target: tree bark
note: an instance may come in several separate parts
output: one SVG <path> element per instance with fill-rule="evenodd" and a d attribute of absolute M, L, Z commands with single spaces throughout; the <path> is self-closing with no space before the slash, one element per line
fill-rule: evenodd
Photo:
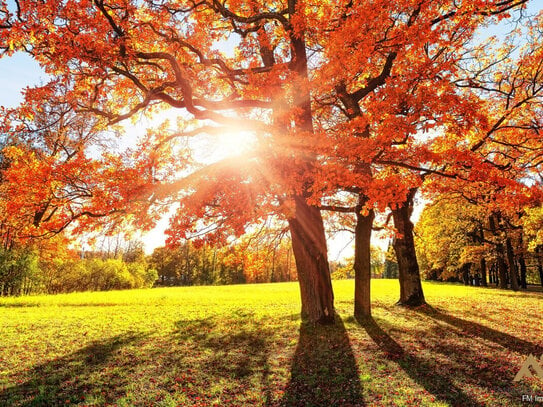
<path fill-rule="evenodd" d="M 500 244 L 496 244 L 497 262 L 497 266 L 498 284 L 499 288 L 506 289 L 508 288 L 507 276 L 507 272 L 508 272 L 504 257 L 505 257 L 504 252 L 503 244 L 499 243 Z"/>
<path fill-rule="evenodd" d="M 505 262 L 505 256 L 503 244 L 500 240 L 498 240 L 495 244 L 497 263 L 498 278 L 499 282 L 499 287 L 506 290 L 508 286 L 507 281 L 507 266 Z M 498 222 L 497 222 L 495 217 L 496 215 L 492 214 L 489 218 L 489 224 L 492 234 L 499 239 L 497 226 Z"/>
<path fill-rule="evenodd" d="M 470 278 L 470 268 L 471 264 L 469 263 L 465 263 L 467 264 L 463 264 L 461 269 L 462 271 L 462 278 L 465 286 L 466 285 L 471 285 Z"/>
<path fill-rule="evenodd" d="M 527 287 L 527 269 L 526 262 L 524 256 L 525 255 L 520 255 L 519 259 L 520 277 L 520 282 L 521 288 L 526 289 Z"/>
<path fill-rule="evenodd" d="M 327 249 L 323 223 L 320 210 L 313 206 L 308 205 L 302 196 L 294 196 L 295 216 L 289 220 L 289 226 L 301 293 L 302 309 L 302 318 L 314 323 L 328 324 L 334 322 L 334 315 L 333 294 L 327 255 Z"/>
<path fill-rule="evenodd" d="M 289 220 L 293 251 L 295 259 L 300 286 L 302 302 L 302 317 L 314 323 L 333 323 L 335 315 L 333 301 L 333 294 L 327 255 L 327 249 L 323 223 L 320 210 L 313 206 L 308 205 L 303 195 L 310 190 L 312 180 L 305 178 L 305 173 L 311 172 L 302 170 L 311 168 L 316 158 L 312 152 L 302 152 L 298 158 L 304 161 L 300 175 L 303 182 L 303 194 L 293 196 L 295 207 L 295 216 Z M 308 66 L 305 40 L 303 33 L 290 32 L 292 60 L 289 66 L 290 70 L 296 74 L 292 96 L 294 106 L 301 112 L 293 119 L 296 130 L 304 132 L 309 135 L 313 135 L 313 129 L 311 99 L 308 88 L 304 85 L 308 80 Z M 297 14 L 297 0 L 288 0 L 288 11 L 291 16 Z M 273 53 L 267 56 L 263 56 L 264 59 L 272 59 Z"/>
<path fill-rule="evenodd" d="M 538 270 L 540 281 L 541 286 L 543 287 L 543 246 L 538 246 L 536 250 L 538 266 Z"/>
<path fill-rule="evenodd" d="M 480 282 L 482 286 L 486 287 L 488 286 L 487 281 L 487 269 L 486 260 L 483 255 L 480 260 L 480 266 L 481 280 Z M 482 224 L 481 224 L 479 228 L 479 240 L 481 244 L 484 244 L 485 239 L 484 232 Z"/>
<path fill-rule="evenodd" d="M 366 197 L 359 195 L 359 203 L 356 208 L 355 245 L 354 261 L 355 283 L 354 306 L 354 313 L 355 317 L 367 317 L 371 316 L 371 302 L 370 295 L 371 291 L 370 287 L 371 283 L 371 237 L 374 214 L 374 210 L 369 210 L 368 215 L 363 215 L 361 211 L 366 201 Z"/>
<path fill-rule="evenodd" d="M 506 249 L 507 259 L 510 276 L 511 286 L 512 290 L 517 291 L 519 290 L 519 285 L 518 278 L 516 270 L 516 266 L 513 249 L 512 245 L 511 240 L 508 236 L 506 239 Z"/>
<path fill-rule="evenodd" d="M 521 230 L 519 241 L 519 249 L 520 253 L 518 259 L 519 268 L 520 272 L 520 284 L 523 289 L 527 289 L 527 268 L 525 258 L 525 254 L 523 238 L 523 230 Z"/>
<path fill-rule="evenodd" d="M 488 286 L 487 281 L 487 276 L 486 261 L 484 257 L 482 257 L 480 261 L 480 266 L 481 280 L 481 284 L 483 287 L 487 287 Z"/>
<path fill-rule="evenodd" d="M 499 281 L 497 273 L 497 262 L 494 261 L 491 266 L 491 272 L 492 280 L 491 282 L 498 287 Z"/>
<path fill-rule="evenodd" d="M 416 192 L 415 187 L 409 191 L 406 201 L 396 208 L 392 210 L 394 225 L 400 235 L 396 237 L 394 244 L 399 270 L 400 294 L 400 298 L 397 305 L 417 306 L 425 304 L 424 294 L 422 288 L 419 267 L 416 256 L 413 234 L 413 224 L 410 219 L 414 196 Z"/>

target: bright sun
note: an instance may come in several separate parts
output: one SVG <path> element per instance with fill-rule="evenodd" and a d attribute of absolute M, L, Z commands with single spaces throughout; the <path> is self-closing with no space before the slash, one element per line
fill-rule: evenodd
<path fill-rule="evenodd" d="M 218 154 L 224 157 L 234 156 L 246 154 L 249 151 L 255 146 L 256 140 L 254 133 L 247 131 L 238 131 L 232 130 L 215 136 L 216 143 L 215 148 Z"/>
<path fill-rule="evenodd" d="M 187 146 L 192 150 L 193 158 L 197 161 L 203 163 L 211 163 L 229 157 L 241 156 L 246 154 L 255 147 L 257 139 L 253 132 L 241 129 L 231 128 L 227 128 L 224 132 L 200 133 L 193 137 L 186 138 Z M 131 136 L 127 142 L 137 140 L 145 136 L 146 129 L 151 128 L 157 128 L 166 121 L 170 124 L 171 132 L 174 133 L 178 132 L 176 123 L 191 119 L 186 114 L 180 113 L 178 109 L 169 108 L 162 111 L 157 114 L 152 118 L 140 116 L 137 123 L 125 123 L 125 132 Z M 190 133 L 193 128 L 189 126 L 187 132 Z M 194 129 L 198 128 L 197 124 Z M 207 127 L 204 123 L 203 127 Z"/>

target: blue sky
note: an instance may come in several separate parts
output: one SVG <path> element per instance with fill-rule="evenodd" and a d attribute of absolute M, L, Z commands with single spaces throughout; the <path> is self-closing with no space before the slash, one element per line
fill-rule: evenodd
<path fill-rule="evenodd" d="M 21 53 L 17 53 L 8 58 L 4 58 L 0 59 L 0 88 L 2 91 L 0 94 L 0 105 L 6 107 L 15 107 L 23 100 L 21 92 L 25 87 L 30 86 L 38 85 L 47 80 L 46 74 L 37 63 L 29 55 Z"/>

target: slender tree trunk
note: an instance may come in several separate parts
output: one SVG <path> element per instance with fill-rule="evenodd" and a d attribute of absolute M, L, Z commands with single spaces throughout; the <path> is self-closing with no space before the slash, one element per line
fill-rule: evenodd
<path fill-rule="evenodd" d="M 269 280 L 271 280 L 268 282 L 274 282 L 275 278 L 274 276 L 275 274 L 275 262 L 276 252 L 276 248 L 275 244 L 273 248 L 272 259 L 271 272 Z"/>
<path fill-rule="evenodd" d="M 471 285 L 470 282 L 470 263 L 467 263 L 462 265 L 462 276 L 464 284 L 465 285 Z"/>
<path fill-rule="evenodd" d="M 325 236 L 323 222 L 319 208 L 308 205 L 303 197 L 295 196 L 295 217 L 289 219 L 289 226 L 291 234 L 292 246 L 296 263 L 302 303 L 302 318 L 307 319 L 311 322 L 316 322 L 324 324 L 334 322 L 334 315 L 333 294 L 329 269 Z"/>
<path fill-rule="evenodd" d="M 525 255 L 520 255 L 519 259 L 520 277 L 520 284 L 523 289 L 527 289 L 527 269 L 526 262 L 524 256 Z"/>
<path fill-rule="evenodd" d="M 486 287 L 488 286 L 487 281 L 487 267 L 486 260 L 483 255 L 480 260 L 480 270 L 481 278 L 480 282 L 481 286 Z M 479 243 L 484 244 L 485 239 L 484 232 L 482 224 L 479 227 Z"/>
<path fill-rule="evenodd" d="M 503 289 L 507 289 L 507 266 L 505 262 L 505 253 L 503 243 L 499 240 L 495 244 L 496 255 L 497 261 L 497 270 L 499 282 L 499 287 Z M 498 223 L 496 219 L 496 215 L 492 214 L 489 218 L 489 224 L 492 234 L 499 239 L 498 235 Z"/>
<path fill-rule="evenodd" d="M 400 294 L 400 299 L 398 305 L 416 306 L 425 304 L 424 294 L 422 288 L 419 267 L 416 256 L 413 233 L 413 224 L 410 219 L 413 201 L 417 189 L 411 189 L 405 202 L 392 211 L 394 223 L 395 227 L 400 235 L 395 239 L 394 244 L 399 270 Z"/>
<path fill-rule="evenodd" d="M 516 270 L 516 266 L 513 249 L 511 240 L 508 236 L 506 239 L 506 250 L 508 266 L 510 275 L 511 287 L 514 291 L 518 291 L 519 287 L 518 278 Z"/>
<path fill-rule="evenodd" d="M 356 209 L 356 217 L 357 221 L 355 229 L 355 248 L 354 261 L 355 283 L 354 306 L 354 313 L 355 317 L 367 317 L 371 316 L 371 302 L 370 298 L 371 272 L 371 237 L 374 213 L 371 209 L 366 216 L 360 213 L 367 199 L 363 195 L 359 195 L 359 204 Z"/>
<path fill-rule="evenodd" d="M 488 286 L 487 281 L 487 272 L 486 261 L 484 257 L 482 257 L 480 261 L 480 266 L 481 280 L 481 284 L 483 287 L 487 287 Z"/>
<path fill-rule="evenodd" d="M 508 271 L 506 266 L 504 251 L 503 244 L 499 243 L 496 244 L 497 262 L 497 269 L 498 281 L 497 285 L 503 289 L 508 289 L 507 276 Z"/>
<path fill-rule="evenodd" d="M 490 269 L 490 275 L 492 276 L 492 280 L 491 282 L 492 284 L 496 284 L 497 279 L 494 276 L 494 263 L 493 263 L 491 268 Z"/>
<path fill-rule="evenodd" d="M 540 281 L 541 286 L 543 287 L 543 246 L 538 246 L 536 250 L 537 255 L 538 269 L 538 270 Z"/>
<path fill-rule="evenodd" d="M 497 270 L 497 263 L 495 260 L 492 264 L 492 283 L 497 287 L 499 284 L 499 280 Z"/>
<path fill-rule="evenodd" d="M 527 268 L 525 258 L 525 251 L 523 239 L 523 231 L 521 228 L 521 231 L 519 241 L 519 255 L 518 259 L 520 274 L 520 284 L 523 289 L 527 289 Z"/>
<path fill-rule="evenodd" d="M 291 256 L 290 252 L 290 248 L 287 252 L 287 281 L 291 282 L 290 265 L 290 258 Z"/>

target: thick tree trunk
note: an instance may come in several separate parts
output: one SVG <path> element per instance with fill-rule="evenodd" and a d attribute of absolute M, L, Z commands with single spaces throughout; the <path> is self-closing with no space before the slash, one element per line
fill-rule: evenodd
<path fill-rule="evenodd" d="M 289 220 L 289 225 L 301 294 L 302 308 L 302 318 L 307 319 L 311 322 L 325 324 L 334 322 L 334 315 L 333 294 L 327 255 L 327 250 L 323 222 L 319 208 L 308 205 L 303 197 L 295 196 L 295 216 Z"/>
<path fill-rule="evenodd" d="M 354 309 L 354 317 L 367 317 L 371 316 L 370 286 L 371 282 L 371 262 L 370 258 L 371 242 L 371 237 L 374 213 L 371 209 L 366 216 L 360 213 L 366 198 L 361 196 L 356 211 L 355 244 L 354 264 L 355 280 Z"/>
<path fill-rule="evenodd" d="M 413 224 L 410 219 L 413 201 L 417 189 L 412 189 L 409 193 L 406 202 L 392 210 L 394 225 L 400 235 L 395 239 L 394 244 L 399 270 L 400 294 L 400 298 L 398 305 L 418 306 L 426 303 L 425 302 L 421 283 L 420 272 L 416 256 L 413 234 Z"/>
<path fill-rule="evenodd" d="M 506 249 L 508 266 L 510 275 L 511 287 L 514 291 L 518 291 L 519 287 L 518 278 L 516 270 L 516 266 L 513 249 L 512 245 L 511 240 L 508 236 L 506 239 Z"/>
<path fill-rule="evenodd" d="M 302 301 L 302 317 L 314 323 L 333 323 L 335 315 L 333 303 L 333 294 L 327 256 L 326 241 L 321 213 L 318 208 L 308 205 L 304 197 L 296 194 L 293 198 L 295 203 L 295 216 L 289 220 L 293 251 L 296 263 Z M 292 61 L 289 66 L 292 72 L 296 73 L 296 85 L 291 94 L 294 106 L 300 110 L 294 119 L 294 125 L 297 131 L 305 132 L 309 138 L 313 133 L 311 98 L 308 89 L 305 85 L 308 80 L 308 71 L 306 47 L 303 32 L 291 37 L 291 47 Z M 307 169 L 311 168 L 316 158 L 312 152 L 300 151 L 296 158 L 305 162 L 300 166 Z M 305 174 L 311 171 L 301 171 L 300 178 L 303 182 L 303 192 L 309 191 L 312 180 L 305 178 Z M 288 10 L 291 15 L 296 14 L 297 0 L 288 0 Z M 262 57 L 270 63 L 273 58 L 273 53 L 268 53 Z"/>

